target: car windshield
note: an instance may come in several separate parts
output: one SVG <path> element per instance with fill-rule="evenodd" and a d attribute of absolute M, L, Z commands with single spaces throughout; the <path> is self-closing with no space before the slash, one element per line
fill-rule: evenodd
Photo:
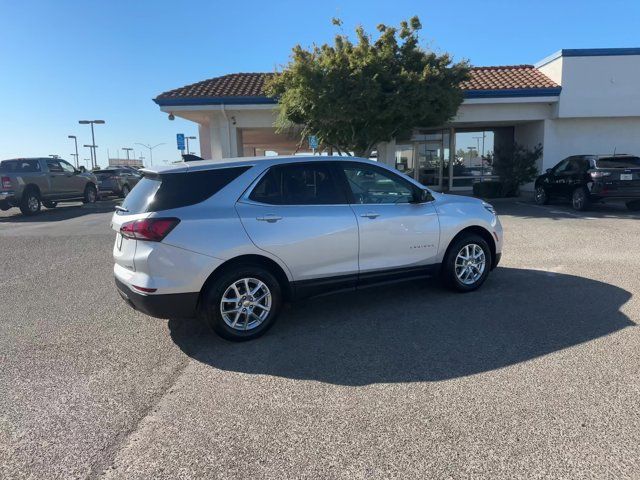
<path fill-rule="evenodd" d="M 640 157 L 631 156 L 625 157 L 621 156 L 617 157 L 613 156 L 611 157 L 606 157 L 600 158 L 596 160 L 596 166 L 599 168 L 620 168 L 624 169 L 633 168 L 640 168 Z"/>

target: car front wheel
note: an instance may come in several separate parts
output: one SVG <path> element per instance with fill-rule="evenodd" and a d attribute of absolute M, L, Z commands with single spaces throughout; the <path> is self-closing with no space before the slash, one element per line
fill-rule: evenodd
<path fill-rule="evenodd" d="M 203 294 L 200 305 L 200 314 L 211 329 L 223 338 L 233 341 L 243 341 L 253 339 L 262 335 L 274 324 L 280 309 L 282 295 L 278 280 L 267 270 L 259 266 L 246 265 L 238 267 L 223 273 L 207 287 Z"/>
<path fill-rule="evenodd" d="M 83 203 L 87 204 L 91 204 L 96 202 L 98 196 L 97 191 L 95 186 L 91 184 L 90 184 L 86 186 L 84 194 Z"/>
<path fill-rule="evenodd" d="M 488 244 L 481 236 L 473 234 L 467 234 L 455 240 L 450 247 L 445 258 L 442 268 L 442 274 L 445 285 L 454 290 L 461 292 L 467 292 L 475 290 L 483 284 L 487 277 L 491 268 L 492 262 L 492 257 L 491 250 Z"/>
<path fill-rule="evenodd" d="M 538 205 L 545 205 L 549 203 L 549 197 L 545 188 L 541 186 L 537 186 L 535 190 L 535 196 L 534 194 L 535 203 Z"/>

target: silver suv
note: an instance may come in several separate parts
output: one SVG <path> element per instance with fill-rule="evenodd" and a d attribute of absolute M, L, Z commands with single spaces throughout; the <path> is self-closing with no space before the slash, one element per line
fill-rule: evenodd
<path fill-rule="evenodd" d="M 337 290 L 351 290 L 382 282 L 437 275 L 451 288 L 464 293 L 477 289 L 500 260 L 503 241 L 502 226 L 492 206 L 475 198 L 435 193 L 411 179 L 384 165 L 358 158 L 314 157 L 264 157 L 200 162 L 144 170 L 144 176 L 113 215 L 112 227 L 117 233 L 113 254 L 115 279 L 118 292 L 133 308 L 159 318 L 202 317 L 216 333 L 230 340 L 248 340 L 262 335 L 273 325 L 283 302 Z"/>

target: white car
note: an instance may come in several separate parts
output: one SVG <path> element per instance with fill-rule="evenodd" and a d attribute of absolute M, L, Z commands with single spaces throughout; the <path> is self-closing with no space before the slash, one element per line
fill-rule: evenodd
<path fill-rule="evenodd" d="M 462 292 L 476 290 L 500 261 L 503 241 L 502 227 L 493 206 L 474 198 L 432 192 L 420 184 L 384 165 L 356 157 L 288 157 L 238 158 L 144 169 L 144 176 L 113 215 L 112 228 L 118 232 L 113 252 L 116 285 L 122 297 L 136 309 L 159 318 L 202 317 L 219 335 L 232 340 L 247 340 L 261 335 L 273 325 L 283 301 L 339 290 L 350 290 L 391 280 L 439 275 L 448 286 Z"/>

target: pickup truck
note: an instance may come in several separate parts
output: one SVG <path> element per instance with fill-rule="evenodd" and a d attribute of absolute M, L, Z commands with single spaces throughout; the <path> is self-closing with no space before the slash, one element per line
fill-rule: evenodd
<path fill-rule="evenodd" d="M 54 208 L 59 201 L 66 201 L 81 200 L 85 203 L 93 203 L 98 199 L 97 180 L 93 173 L 80 171 L 64 160 L 56 158 L 20 158 L 0 161 L 0 210 L 7 210 L 12 207 L 19 207 L 24 215 L 34 215 L 40 212 L 42 204 L 47 208 Z"/>

